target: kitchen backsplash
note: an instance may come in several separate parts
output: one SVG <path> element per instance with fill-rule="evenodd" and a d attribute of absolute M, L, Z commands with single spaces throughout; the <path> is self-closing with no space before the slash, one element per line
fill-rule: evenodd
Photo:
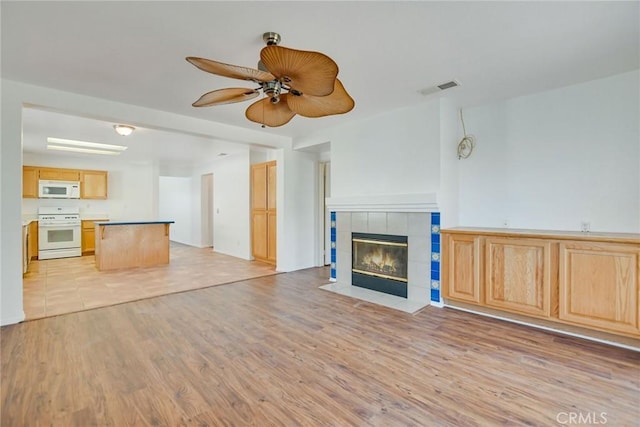
<path fill-rule="evenodd" d="M 39 207 L 78 207 L 80 210 L 81 219 L 109 219 L 122 218 L 122 210 L 112 206 L 109 200 L 86 200 L 64 199 L 28 199 L 24 198 L 22 201 L 22 213 L 23 219 L 34 219 L 37 215 Z"/>

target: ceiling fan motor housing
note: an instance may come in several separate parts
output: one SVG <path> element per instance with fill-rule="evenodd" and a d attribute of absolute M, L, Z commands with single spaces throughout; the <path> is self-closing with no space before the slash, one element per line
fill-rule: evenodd
<path fill-rule="evenodd" d="M 269 46 L 273 45 L 277 45 L 280 43 L 281 39 L 281 35 L 275 32 L 267 32 L 263 34 L 263 41 Z"/>
<path fill-rule="evenodd" d="M 281 83 L 277 80 L 271 80 L 273 81 L 263 82 L 262 84 L 262 88 L 265 95 L 269 96 L 271 103 L 275 104 L 279 102 L 279 96 L 281 92 L 282 87 Z"/>

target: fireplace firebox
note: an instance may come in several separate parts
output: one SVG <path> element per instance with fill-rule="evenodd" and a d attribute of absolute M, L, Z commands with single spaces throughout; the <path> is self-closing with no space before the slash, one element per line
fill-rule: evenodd
<path fill-rule="evenodd" d="M 407 298 L 407 289 L 408 241 L 406 236 L 401 236 L 365 233 L 352 233 L 352 285 L 402 297 Z"/>

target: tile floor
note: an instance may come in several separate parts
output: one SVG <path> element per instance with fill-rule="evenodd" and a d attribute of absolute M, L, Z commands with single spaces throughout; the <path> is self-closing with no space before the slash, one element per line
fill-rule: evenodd
<path fill-rule="evenodd" d="M 212 248 L 198 248 L 172 243 L 169 265 L 153 267 L 106 271 L 97 271 L 94 256 L 34 261 L 30 264 L 28 273 L 23 277 L 23 301 L 26 320 L 30 320 L 142 299 L 162 295 L 217 285 L 269 275 L 276 274 L 274 266 L 256 261 L 248 261 L 230 256 L 213 252 Z"/>

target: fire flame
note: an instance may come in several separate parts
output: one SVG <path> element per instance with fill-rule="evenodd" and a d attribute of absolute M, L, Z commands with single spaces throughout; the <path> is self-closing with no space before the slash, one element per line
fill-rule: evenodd
<path fill-rule="evenodd" d="M 362 264 L 368 267 L 378 271 L 384 271 L 394 273 L 397 271 L 396 264 L 396 260 L 392 257 L 385 251 L 379 250 L 381 249 L 377 249 L 364 256 L 362 260 Z"/>

